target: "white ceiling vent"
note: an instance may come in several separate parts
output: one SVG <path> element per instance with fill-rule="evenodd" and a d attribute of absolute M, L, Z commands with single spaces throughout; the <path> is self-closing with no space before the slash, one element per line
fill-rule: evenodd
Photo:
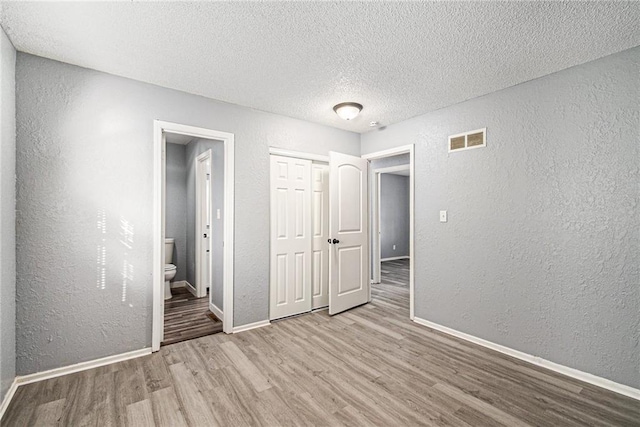
<path fill-rule="evenodd" d="M 474 148 L 486 147 L 486 128 L 476 130 L 450 136 L 449 135 L 448 150 L 450 152 L 459 151 Z"/>

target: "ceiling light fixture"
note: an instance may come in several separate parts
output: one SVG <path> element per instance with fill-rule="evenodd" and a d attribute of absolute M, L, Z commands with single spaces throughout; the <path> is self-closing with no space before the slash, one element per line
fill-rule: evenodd
<path fill-rule="evenodd" d="M 360 112 L 364 108 L 361 104 L 353 102 L 344 102 L 334 106 L 333 109 L 338 116 L 343 119 L 348 121 L 354 119 Z"/>

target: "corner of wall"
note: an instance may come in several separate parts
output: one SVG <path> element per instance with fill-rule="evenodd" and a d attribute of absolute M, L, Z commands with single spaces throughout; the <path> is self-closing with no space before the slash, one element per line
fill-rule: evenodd
<path fill-rule="evenodd" d="M 3 29 L 0 28 L 0 91 L 3 102 L 0 108 L 0 161 L 0 401 L 10 397 L 10 391 L 15 379 L 16 349 L 16 336 L 15 332 L 16 318 L 15 286 L 16 280 L 15 236 L 16 232 L 15 223 L 15 188 L 16 134 L 15 85 L 16 51 Z"/>

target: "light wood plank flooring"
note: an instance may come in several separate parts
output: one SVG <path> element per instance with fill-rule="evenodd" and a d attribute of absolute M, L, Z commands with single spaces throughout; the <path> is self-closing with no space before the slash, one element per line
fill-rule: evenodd
<path fill-rule="evenodd" d="M 164 347 L 153 355 L 20 387 L 2 421 L 2 425 L 120 426 L 313 425 L 360 425 L 409 426 L 417 425 L 494 426 L 569 426 L 640 425 L 640 402 L 591 386 L 415 324 L 408 320 L 408 285 L 397 278 L 407 274 L 407 262 L 394 261 L 383 265 L 383 284 L 374 286 L 372 303 L 333 317 L 323 311 L 275 323 L 271 326 L 232 335 L 216 334 Z"/>
<path fill-rule="evenodd" d="M 172 289 L 172 298 L 165 301 L 164 326 L 164 340 L 161 345 L 167 345 L 212 334 L 217 333 L 222 331 L 222 324 L 221 320 L 216 318 L 209 310 L 209 297 L 197 298 L 184 287 L 180 287 Z"/>

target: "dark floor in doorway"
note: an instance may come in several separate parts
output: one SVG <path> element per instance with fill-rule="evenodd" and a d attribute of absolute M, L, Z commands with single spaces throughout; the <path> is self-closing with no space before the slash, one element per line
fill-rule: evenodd
<path fill-rule="evenodd" d="M 182 286 L 181 288 L 175 288 L 171 290 L 173 297 L 169 300 L 165 300 L 164 329 L 164 340 L 161 345 L 167 345 L 175 343 L 217 333 L 222 331 L 222 321 L 209 311 L 209 296 L 197 298 Z"/>

